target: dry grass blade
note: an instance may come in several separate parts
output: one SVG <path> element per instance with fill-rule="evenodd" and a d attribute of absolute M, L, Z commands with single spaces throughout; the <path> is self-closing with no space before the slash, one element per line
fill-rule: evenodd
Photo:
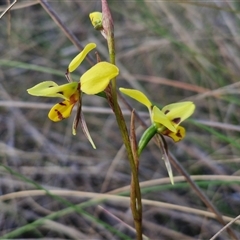
<path fill-rule="evenodd" d="M 83 46 L 82 45 L 78 40 L 76 37 L 66 26 L 60 19 L 57 14 L 49 4 L 46 0 L 39 0 L 40 2 L 40 3 L 45 10 L 51 17 L 54 21 L 65 34 L 73 44 L 77 47 L 79 51 L 81 51 L 83 50 Z M 86 58 L 89 62 L 89 63 L 93 65 L 93 62 L 88 55 Z"/>
<path fill-rule="evenodd" d="M 93 204 L 97 204 L 99 202 L 106 201 L 121 202 L 125 204 L 126 205 L 130 204 L 129 203 L 130 198 L 128 197 L 118 196 L 110 194 L 105 193 L 105 194 L 94 193 L 88 192 L 75 191 L 65 190 L 49 190 L 50 193 L 55 195 L 69 197 L 70 195 L 74 197 L 81 198 L 91 198 L 91 201 L 93 201 Z M 201 210 L 173 204 L 145 199 L 143 197 L 142 202 L 142 203 L 147 206 L 147 205 L 167 209 L 179 211 L 194 214 L 199 215 L 203 217 L 207 217 L 211 218 L 216 219 L 216 215 L 215 214 L 208 211 Z M 42 190 L 27 190 L 29 191 L 24 191 L 7 194 L 3 196 L 0 197 L 0 200 L 3 201 L 19 198 L 32 197 L 41 196 L 46 194 L 46 191 Z M 230 222 L 234 220 L 233 218 L 227 216 L 223 216 L 224 221 Z M 240 222 L 237 218 L 237 221 L 233 221 L 240 226 Z"/>
<path fill-rule="evenodd" d="M 16 4 L 18 0 L 15 0 L 7 7 L 6 8 L 0 16 L 0 20 L 8 11 L 10 11 L 11 8 Z"/>
<path fill-rule="evenodd" d="M 231 225 L 236 222 L 236 221 L 240 219 L 240 215 L 238 216 L 231 221 L 227 224 L 213 236 L 210 240 L 214 240 L 215 239 L 225 230 Z"/>
<path fill-rule="evenodd" d="M 0 11 L 4 11 L 15 10 L 24 8 L 29 7 L 40 3 L 39 2 L 38 0 L 34 1 L 34 0 L 22 2 L 16 2 L 19 0 L 15 0 L 7 7 L 0 7 Z"/>

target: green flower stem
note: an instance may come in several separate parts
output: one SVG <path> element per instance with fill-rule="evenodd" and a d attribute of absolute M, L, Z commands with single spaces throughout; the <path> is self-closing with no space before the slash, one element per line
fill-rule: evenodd
<path fill-rule="evenodd" d="M 110 63 L 114 64 L 115 66 L 115 47 L 114 34 L 112 33 L 109 34 L 111 35 L 107 37 L 107 41 L 109 53 Z M 115 78 L 111 80 L 112 91 L 113 105 L 116 106 L 118 105 L 117 100 L 117 93 L 116 82 L 116 78 Z M 116 111 L 114 111 L 116 115 L 117 117 Z M 116 107 L 113 108 L 116 110 Z M 120 111 L 122 110 L 119 107 Z M 125 119 L 124 122 L 125 124 Z"/>
<path fill-rule="evenodd" d="M 134 160 L 134 156 L 132 150 L 129 136 L 125 120 L 122 113 L 121 109 L 119 106 L 117 99 L 116 78 L 111 80 L 111 87 L 112 105 L 121 134 L 124 144 L 126 148 L 127 154 L 131 169 L 132 174 L 131 191 L 130 197 L 131 199 L 131 203 L 130 203 L 135 226 L 137 234 L 137 238 L 138 240 L 142 240 L 142 209 L 141 194 L 138 176 L 138 172 L 137 167 Z M 107 37 L 107 41 L 108 45 L 110 61 L 113 64 L 115 64 L 115 51 L 114 36 L 113 32 L 110 32 Z"/>
<path fill-rule="evenodd" d="M 131 196 L 131 207 L 134 220 L 135 226 L 137 233 L 137 239 L 141 240 L 142 238 L 142 211 L 141 194 L 139 182 L 138 175 L 137 167 L 135 163 L 132 151 L 129 137 L 128 132 L 124 118 L 121 110 L 119 106 L 117 101 L 115 102 L 113 98 L 113 109 L 115 113 L 117 121 L 122 137 L 124 143 L 126 148 L 127 154 L 131 169 L 132 174 L 131 193 L 130 198 Z M 112 92 L 113 94 L 113 90 L 112 88 Z"/>

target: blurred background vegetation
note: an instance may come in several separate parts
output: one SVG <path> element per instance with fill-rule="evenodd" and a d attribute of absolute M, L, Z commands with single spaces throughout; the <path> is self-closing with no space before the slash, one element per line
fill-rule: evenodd
<path fill-rule="evenodd" d="M 59 123 L 52 123 L 47 116 L 49 109 L 56 103 L 56 99 L 32 97 L 25 90 L 44 80 L 52 80 L 60 84 L 67 82 L 64 75 L 69 62 L 79 51 L 69 40 L 66 35 L 52 19 L 38 1 L 18 0 L 10 12 L 0 18 L 0 210 L 0 236 L 4 239 L 10 238 L 75 239 L 135 239 L 133 224 L 128 198 L 129 184 L 131 179 L 129 166 L 115 119 L 105 100 L 97 97 L 83 96 L 83 108 L 86 120 L 97 150 L 93 150 L 79 127 L 77 136 L 72 136 L 71 131 L 73 116 Z M 117 63 L 121 73 L 117 80 L 118 86 L 136 88 L 144 91 L 160 107 L 170 103 L 185 100 L 192 100 L 197 106 L 194 116 L 183 124 L 187 131 L 185 139 L 176 144 L 167 138 L 169 150 L 192 177 L 228 222 L 240 214 L 239 173 L 240 152 L 239 135 L 240 108 L 239 104 L 240 34 L 240 5 L 238 1 L 180 1 L 108 0 L 114 20 Z M 170 185 L 166 169 L 159 150 L 152 140 L 141 156 L 139 174 L 142 185 L 143 209 L 143 233 L 151 239 L 209 239 L 223 227 L 215 218 L 181 175 L 174 168 L 175 186 Z M 67 28 L 73 33 L 83 46 L 90 42 L 96 42 L 98 52 L 102 60 L 108 60 L 108 52 L 106 43 L 101 34 L 93 29 L 88 16 L 90 12 L 101 11 L 100 0 L 89 1 L 75 0 L 48 0 L 49 4 Z M 144 120 L 148 121 L 146 109 L 136 102 L 128 99 L 131 104 L 141 115 Z M 84 61 L 74 80 L 78 81 L 80 75 L 90 67 L 89 61 Z M 236 235 L 240 239 L 240 220 L 231 226 Z M 0 0 L 1 13 L 5 10 L 10 1 Z M 121 103 L 128 124 L 130 119 L 126 106 Z M 137 121 L 137 138 L 141 136 L 143 129 Z M 217 239 L 230 239 L 225 230 Z M 105 197 L 104 201 L 96 202 L 98 196 Z M 91 58 L 96 58 L 93 52 Z"/>

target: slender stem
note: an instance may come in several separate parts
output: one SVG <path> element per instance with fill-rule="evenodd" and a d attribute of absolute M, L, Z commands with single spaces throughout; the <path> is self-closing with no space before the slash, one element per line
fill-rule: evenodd
<path fill-rule="evenodd" d="M 138 232 L 141 233 L 142 231 L 142 208 L 141 197 L 139 198 L 137 197 L 136 192 L 135 183 L 132 174 L 131 183 L 132 199 L 135 199 L 132 201 L 131 199 L 131 205 L 134 201 L 135 205 L 131 207 L 134 211 L 132 212 L 136 212 L 134 220 L 136 230 L 137 234 Z M 131 147 L 135 164 L 137 173 L 138 176 L 139 162 L 138 146 L 137 142 L 135 130 L 135 111 L 133 110 L 131 115 L 130 132 L 130 137 Z M 137 200 L 137 205 L 136 203 Z"/>
<path fill-rule="evenodd" d="M 126 125 L 122 112 L 118 104 L 118 102 L 116 102 L 116 106 L 114 106 L 114 102 L 112 98 L 112 94 L 110 94 L 111 96 L 110 98 L 107 93 L 107 97 L 110 104 L 115 114 L 116 118 L 122 137 L 124 144 L 126 148 L 128 159 L 130 164 L 132 177 L 131 180 L 131 189 L 130 196 L 131 202 L 130 204 L 137 234 L 137 238 L 138 240 L 142 240 L 142 209 L 141 194 L 139 182 L 138 175 L 137 165 L 135 163 L 134 156 L 132 150 L 130 141 L 127 128 Z M 110 87 L 111 91 L 112 93 L 112 87 Z"/>
<path fill-rule="evenodd" d="M 124 117 L 118 103 L 117 96 L 116 79 L 112 79 L 110 91 L 111 91 L 111 100 L 109 97 L 108 100 L 111 101 L 111 105 L 115 114 L 116 118 L 122 137 L 124 144 L 126 148 L 127 154 L 131 169 L 132 176 L 131 181 L 131 192 L 130 196 L 131 200 L 131 208 L 137 234 L 137 239 L 142 240 L 142 209 L 141 194 L 138 176 L 138 168 L 135 162 L 134 155 L 133 153 L 134 149 L 132 149 L 130 140 Z M 113 26 L 108 28 L 107 35 L 107 41 L 108 45 L 110 62 L 115 65 L 115 46 L 114 37 Z"/>
<path fill-rule="evenodd" d="M 110 36 L 107 37 L 107 39 L 109 54 L 110 62 L 115 65 L 115 48 L 114 33 L 112 32 L 111 31 Z M 116 78 L 115 78 L 111 80 L 112 91 L 112 95 L 114 111 L 117 118 L 117 115 L 121 115 L 120 114 L 121 109 L 118 107 L 116 106 L 118 105 L 117 98 Z M 125 120 L 124 121 L 125 123 Z"/>

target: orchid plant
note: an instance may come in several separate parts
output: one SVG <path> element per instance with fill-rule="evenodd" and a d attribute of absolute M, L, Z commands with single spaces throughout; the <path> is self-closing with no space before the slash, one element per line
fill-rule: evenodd
<path fill-rule="evenodd" d="M 79 82 L 72 82 L 69 74 L 78 68 L 88 53 L 96 47 L 96 43 L 88 43 L 85 47 L 70 63 L 68 67 L 66 76 L 70 82 L 66 84 L 60 85 L 52 81 L 45 81 L 38 84 L 27 90 L 29 94 L 34 96 L 53 97 L 57 97 L 65 100 L 53 106 L 49 112 L 48 116 L 52 121 L 57 122 L 69 117 L 75 104 L 78 103 L 78 107 L 77 114 L 73 123 L 73 135 L 76 135 L 76 129 L 80 119 L 83 131 L 90 142 L 94 148 L 96 148 L 94 143 L 90 135 L 86 124 L 81 111 L 81 100 L 82 92 L 89 95 L 97 94 L 105 90 L 112 78 L 116 77 L 119 73 L 119 69 L 114 65 L 110 63 L 106 62 L 99 62 L 83 74 L 80 78 Z"/>
<path fill-rule="evenodd" d="M 184 102 L 174 103 L 167 105 L 160 110 L 157 106 L 153 105 L 146 95 L 139 90 L 131 89 L 120 88 L 120 91 L 126 95 L 136 100 L 144 105 L 148 108 L 152 124 L 153 124 L 155 129 L 157 133 L 168 136 L 174 140 L 175 143 L 181 140 L 185 137 L 185 128 L 179 125 L 182 122 L 192 115 L 195 109 L 194 103 L 189 101 Z"/>
<path fill-rule="evenodd" d="M 147 96 L 140 91 L 135 89 L 119 88 L 122 93 L 136 100 L 147 107 L 150 114 L 151 124 L 143 134 L 137 146 L 136 139 L 134 129 L 134 121 L 131 121 L 131 133 L 129 135 L 124 117 L 118 102 L 116 84 L 116 78 L 119 74 L 119 70 L 115 63 L 114 29 L 112 17 L 106 0 L 102 0 L 102 12 L 92 12 L 89 16 L 93 26 L 96 30 L 99 30 L 107 41 L 109 53 L 110 62 L 104 61 L 99 61 L 83 74 L 77 82 L 71 80 L 71 73 L 77 69 L 89 52 L 96 48 L 96 43 L 88 43 L 84 48 L 70 63 L 67 69 L 66 76 L 69 82 L 62 85 L 59 85 L 52 81 L 45 81 L 38 84 L 27 90 L 30 95 L 37 96 L 62 98 L 63 100 L 53 106 L 49 112 L 48 116 L 53 122 L 58 122 L 70 116 L 74 105 L 77 105 L 77 113 L 73 123 L 72 131 L 75 136 L 79 121 L 84 133 L 94 148 L 96 148 L 89 132 L 81 110 L 83 93 L 90 95 L 96 95 L 105 91 L 105 96 L 116 117 L 116 118 L 126 150 L 130 165 L 132 174 L 131 187 L 131 206 L 138 239 L 142 239 L 142 216 L 141 193 L 139 184 L 138 173 L 139 157 L 142 151 L 153 137 L 157 137 L 164 142 L 163 146 L 167 146 L 163 136 L 167 136 L 173 139 L 174 143 L 183 139 L 185 135 L 185 128 L 179 125 L 194 113 L 195 104 L 189 101 L 169 104 L 161 109 L 161 110 L 150 101 Z M 173 176 L 171 166 L 168 157 L 167 147 L 163 147 L 163 155 L 170 179 L 173 185 Z"/>

